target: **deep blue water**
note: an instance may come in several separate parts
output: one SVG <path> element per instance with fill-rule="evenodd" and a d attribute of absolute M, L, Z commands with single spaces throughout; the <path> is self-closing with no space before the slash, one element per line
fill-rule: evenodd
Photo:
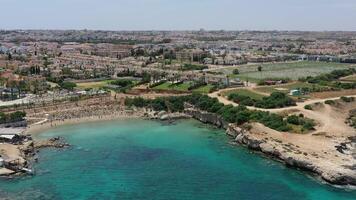
<path fill-rule="evenodd" d="M 322 183 L 299 171 L 287 168 L 283 165 L 265 158 L 242 147 L 232 146 L 222 130 L 212 128 L 192 120 L 180 121 L 173 125 L 164 125 L 159 122 L 139 120 L 117 121 L 92 123 L 59 127 L 45 132 L 39 136 L 43 138 L 57 136 L 63 136 L 73 145 L 70 149 L 64 150 L 45 149 L 40 152 L 39 162 L 35 166 L 37 176 L 8 180 L 0 180 L 0 198 L 7 196 L 17 199 L 130 199 L 178 200 L 183 199 L 227 200 L 231 199 L 252 200 L 272 199 L 291 200 L 307 199 L 336 200 L 356 199 L 356 192 L 332 187 Z"/>

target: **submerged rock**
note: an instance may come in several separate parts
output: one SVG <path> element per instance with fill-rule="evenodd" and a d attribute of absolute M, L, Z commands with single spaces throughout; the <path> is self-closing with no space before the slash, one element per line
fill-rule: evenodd
<path fill-rule="evenodd" d="M 36 141 L 34 145 L 36 149 L 45 148 L 53 147 L 54 148 L 65 148 L 70 146 L 65 140 L 63 137 L 55 137 L 48 140 Z"/>

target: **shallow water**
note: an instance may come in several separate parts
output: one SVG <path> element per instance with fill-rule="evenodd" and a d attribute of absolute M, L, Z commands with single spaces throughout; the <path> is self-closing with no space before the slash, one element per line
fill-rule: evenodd
<path fill-rule="evenodd" d="M 281 164 L 262 157 L 242 147 L 231 146 L 223 131 L 202 124 L 196 121 L 190 120 L 180 121 L 173 125 L 164 125 L 158 122 L 141 120 L 117 121 L 92 123 L 59 127 L 45 132 L 39 136 L 43 138 L 57 136 L 63 136 L 73 145 L 70 149 L 64 150 L 45 149 L 40 152 L 39 163 L 35 164 L 36 176 L 10 180 L 0 180 L 0 198 L 7 196 L 17 199 L 139 199 L 209 199 L 213 200 L 244 199 L 252 200 L 273 199 L 286 199 L 290 200 L 299 199 L 333 199 L 337 200 L 356 199 L 356 192 L 339 189 L 323 184 L 318 181 L 299 171 L 287 168 Z"/>

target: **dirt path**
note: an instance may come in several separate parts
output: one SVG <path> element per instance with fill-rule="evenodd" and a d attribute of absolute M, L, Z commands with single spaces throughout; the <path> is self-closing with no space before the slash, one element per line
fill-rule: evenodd
<path fill-rule="evenodd" d="M 266 109 L 248 106 L 247 108 L 251 109 L 252 110 L 256 110 L 267 111 L 276 113 L 285 111 L 298 109 L 299 110 L 305 109 L 303 108 L 307 105 L 318 103 L 322 103 L 328 100 L 337 100 L 341 98 L 339 97 L 332 97 L 334 98 L 314 99 L 307 100 L 303 102 L 299 102 L 295 103 L 298 105 L 294 106 L 282 108 L 268 109 Z M 229 105 L 238 106 L 238 104 L 234 102 L 229 100 L 223 96 L 222 95 L 223 92 L 232 91 L 232 90 L 236 90 L 238 88 L 226 88 L 228 89 L 224 89 L 208 94 L 209 97 L 216 98 L 222 103 L 225 105 Z M 244 88 L 240 88 L 242 89 L 246 89 L 255 92 L 252 87 L 248 87 Z M 356 95 L 353 95 L 349 96 L 346 97 L 352 97 L 356 98 Z M 259 93 L 257 94 L 261 94 L 263 93 Z"/>
<path fill-rule="evenodd" d="M 266 111 L 274 113 L 287 112 L 289 111 L 302 113 L 304 115 L 308 118 L 315 120 L 319 124 L 313 134 L 318 133 L 328 133 L 335 136 L 345 135 L 350 136 L 354 134 L 355 130 L 344 122 L 347 117 L 348 112 L 351 108 L 346 109 L 336 108 L 323 104 L 327 100 L 337 100 L 341 98 L 339 97 L 334 98 L 314 99 L 308 100 L 304 102 L 300 102 L 295 106 L 283 108 L 270 109 L 266 109 L 253 107 L 246 107 L 251 110 L 255 110 Z M 213 98 L 217 98 L 219 101 L 225 105 L 229 105 L 238 106 L 238 104 L 229 100 L 220 94 L 223 92 L 234 90 L 232 88 L 228 88 L 209 94 L 209 96 Z M 314 104 L 316 103 L 322 103 L 323 107 L 320 110 L 314 111 L 303 109 L 307 105 Z M 356 98 L 356 95 L 355 95 L 350 96 Z M 352 105 L 351 107 L 356 107 L 356 105 Z"/>

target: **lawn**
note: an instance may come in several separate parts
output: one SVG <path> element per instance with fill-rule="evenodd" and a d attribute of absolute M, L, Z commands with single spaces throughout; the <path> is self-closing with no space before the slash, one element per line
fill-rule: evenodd
<path fill-rule="evenodd" d="M 348 64 L 336 63 L 319 62 L 305 61 L 299 61 L 301 62 L 282 63 L 250 65 L 243 65 L 238 67 L 240 74 L 235 75 L 231 73 L 234 69 L 222 70 L 225 74 L 229 74 L 230 78 L 239 78 L 243 80 L 247 80 L 254 82 L 264 79 L 269 78 L 288 78 L 292 80 L 297 80 L 304 77 L 311 76 L 316 76 L 322 74 L 329 73 L 334 70 L 339 69 L 346 69 L 353 66 Z M 258 70 L 258 66 L 262 66 L 262 70 L 260 73 Z"/>
<path fill-rule="evenodd" d="M 226 91 L 228 92 L 223 92 L 223 96 L 228 96 L 233 93 L 237 93 L 244 96 L 248 96 L 253 99 L 256 100 L 260 100 L 264 97 L 265 97 L 264 95 L 260 94 L 257 93 L 249 90 L 243 89 L 235 89 L 237 90 Z"/>
<path fill-rule="evenodd" d="M 101 81 L 89 82 L 77 83 L 77 88 L 82 89 L 97 88 L 95 89 L 105 87 L 106 85 L 112 81 L 113 80 L 103 80 L 105 81 Z"/>
<path fill-rule="evenodd" d="M 173 84 L 169 83 L 170 82 L 166 82 L 164 83 L 153 88 L 153 89 L 162 90 L 169 90 L 184 91 L 188 91 L 188 90 L 191 85 L 190 83 Z"/>
<path fill-rule="evenodd" d="M 215 86 L 208 84 L 210 85 L 203 86 L 193 90 L 193 92 L 199 93 L 206 94 L 210 93 L 210 90 Z"/>

